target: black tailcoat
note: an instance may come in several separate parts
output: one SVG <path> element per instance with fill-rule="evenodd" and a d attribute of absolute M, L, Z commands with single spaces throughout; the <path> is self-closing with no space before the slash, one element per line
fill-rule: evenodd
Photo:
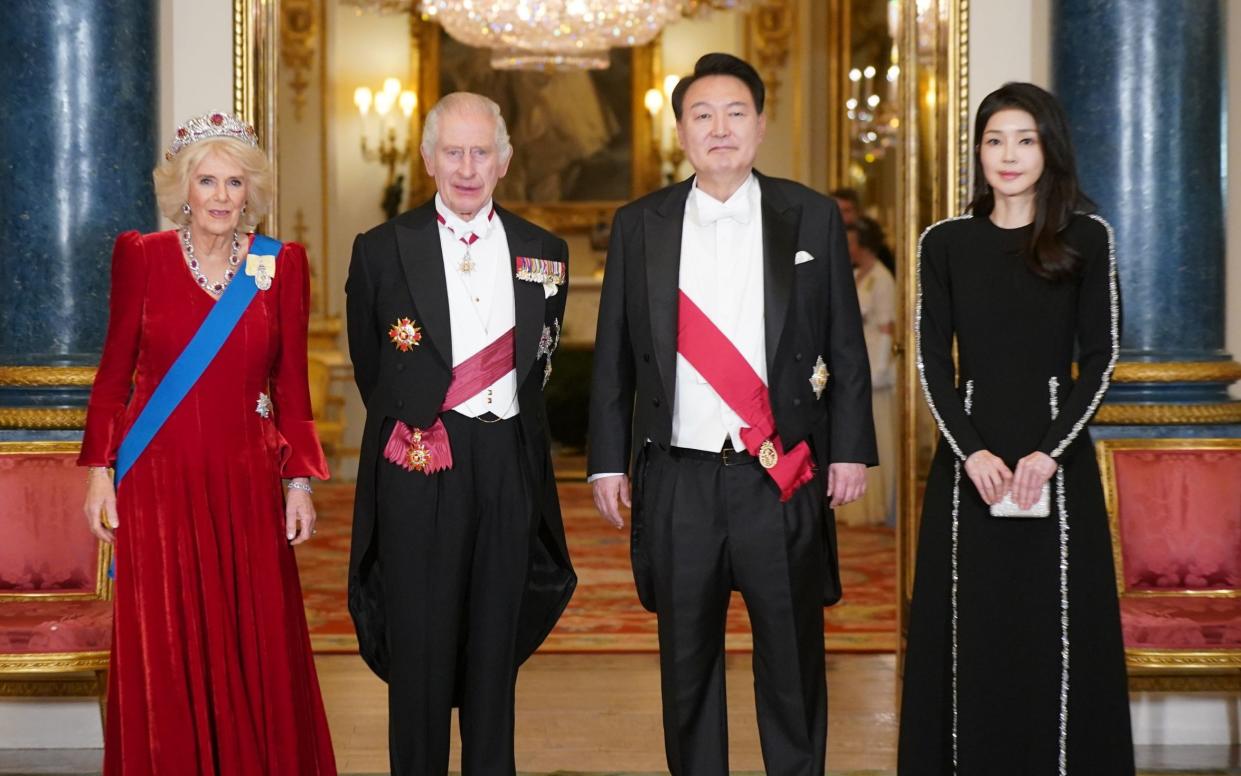
<path fill-rule="evenodd" d="M 831 462 L 877 463 L 869 369 L 858 300 L 841 217 L 833 200 L 793 181 L 755 174 L 761 189 L 764 275 L 764 320 L 768 383 L 777 430 L 786 451 L 804 440 L 811 445 L 815 465 L 824 471 Z M 692 186 L 692 178 L 631 202 L 617 212 L 612 229 L 597 329 L 592 386 L 588 467 L 590 473 L 627 472 L 644 440 L 665 449 L 671 444 L 675 389 L 679 276 L 685 204 Z M 829 571 L 825 578 L 825 603 L 833 603 L 840 598 L 834 519 L 829 515 L 825 533 Z M 639 555 L 635 553 L 635 576 L 644 605 L 654 611 L 656 604 Z M 817 398 L 809 381 L 818 356 L 823 359 L 831 375 L 826 390 Z M 641 514 L 634 513 L 633 540 L 639 542 Z M 796 261 L 802 251 L 813 259 Z"/>
<path fill-rule="evenodd" d="M 348 338 L 356 382 L 367 411 L 359 459 L 349 575 L 348 605 L 358 634 L 361 656 L 382 679 L 387 677 L 390 656 L 386 648 L 383 593 L 375 543 L 376 503 L 386 495 L 376 489 L 376 466 L 391 465 L 382 459 L 381 425 L 389 417 L 419 429 L 433 424 L 452 377 L 452 347 L 447 284 L 435 207 L 432 200 L 356 237 L 346 288 Z M 523 598 L 517 648 L 518 663 L 530 655 L 551 631 L 575 588 L 576 577 L 569 560 L 550 455 L 549 435 L 542 389 L 550 354 L 540 353 L 539 342 L 546 329 L 556 337 L 563 322 L 567 290 L 568 247 L 561 238 L 497 206 L 507 238 L 514 274 L 518 398 L 529 485 L 534 498 L 530 563 Z M 565 262 L 567 282 L 548 298 L 541 284 L 515 278 L 517 256 Z M 403 353 L 390 342 L 387 329 L 400 318 L 410 318 L 423 330 L 420 344 Z"/>

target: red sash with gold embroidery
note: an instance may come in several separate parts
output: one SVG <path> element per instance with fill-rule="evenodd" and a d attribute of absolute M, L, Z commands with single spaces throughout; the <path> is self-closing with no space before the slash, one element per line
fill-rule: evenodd
<path fill-rule="evenodd" d="M 439 411 L 443 413 L 474 396 L 503 377 L 515 368 L 515 328 L 510 328 L 507 332 L 463 362 L 453 368 L 451 381 Z M 449 437 L 439 417 L 428 429 L 411 428 L 402 421 L 397 421 L 384 450 L 384 458 L 410 471 L 419 471 L 429 475 L 438 471 L 452 468 L 453 462 Z"/>
<path fill-rule="evenodd" d="M 796 489 L 813 478 L 812 459 L 808 445 L 803 441 L 786 452 L 776 431 L 768 387 L 729 339 L 684 292 L 680 290 L 678 308 L 678 331 L 677 350 L 699 373 L 720 397 L 748 426 L 740 429 L 740 436 L 748 452 L 758 457 L 760 463 L 779 488 L 781 501 L 787 501 Z"/>

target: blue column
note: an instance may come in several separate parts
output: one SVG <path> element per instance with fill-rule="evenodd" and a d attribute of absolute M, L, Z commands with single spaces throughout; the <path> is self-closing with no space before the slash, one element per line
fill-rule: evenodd
<path fill-rule="evenodd" d="M 1218 0 L 1054 0 L 1052 21 L 1054 89 L 1068 112 L 1083 187 L 1115 229 L 1123 307 L 1121 363 L 1107 401 L 1112 404 L 1211 407 L 1223 423 L 1234 423 L 1226 389 L 1239 370 L 1225 351 L 1223 120 L 1226 102 L 1223 4 Z M 1206 421 L 1173 421 L 1201 426 L 1181 433 L 1221 434 L 1227 429 L 1202 427 Z"/>
<path fill-rule="evenodd" d="M 42 367 L 93 366 L 98 360 L 106 328 L 111 246 L 117 234 L 128 229 L 151 231 L 159 224 L 150 174 L 158 156 L 158 72 L 156 0 L 11 0 L 5 4 L 0 45 L 0 191 L 0 368 L 17 365 Z M 52 385 L 32 387 L 28 379 L 0 384 L 0 408 L 84 405 L 88 386 Z"/>

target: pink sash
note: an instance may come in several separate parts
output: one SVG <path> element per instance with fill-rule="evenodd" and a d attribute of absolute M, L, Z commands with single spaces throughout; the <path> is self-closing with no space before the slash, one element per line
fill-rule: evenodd
<path fill-rule="evenodd" d="M 453 368 L 451 382 L 438 412 L 442 413 L 460 404 L 494 383 L 515 368 L 515 326 L 465 361 Z M 419 471 L 429 475 L 438 471 L 452 468 L 453 460 L 449 438 L 441 420 L 438 416 L 428 429 L 411 428 L 402 421 L 397 421 L 384 450 L 384 458 L 410 471 Z"/>
<path fill-rule="evenodd" d="M 813 478 L 813 467 L 808 445 L 803 441 L 786 453 L 776 431 L 768 387 L 727 337 L 682 290 L 679 295 L 678 351 L 711 386 L 721 398 L 748 426 L 740 430 L 741 439 L 748 452 L 757 456 L 760 463 L 780 488 L 780 501 L 788 501 L 795 490 Z"/>

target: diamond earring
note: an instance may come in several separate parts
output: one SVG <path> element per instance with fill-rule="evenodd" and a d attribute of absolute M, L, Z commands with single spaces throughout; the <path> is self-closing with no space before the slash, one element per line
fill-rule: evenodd
<path fill-rule="evenodd" d="M 181 210 L 183 214 L 187 216 L 191 214 L 191 208 L 187 201 L 182 206 Z"/>

